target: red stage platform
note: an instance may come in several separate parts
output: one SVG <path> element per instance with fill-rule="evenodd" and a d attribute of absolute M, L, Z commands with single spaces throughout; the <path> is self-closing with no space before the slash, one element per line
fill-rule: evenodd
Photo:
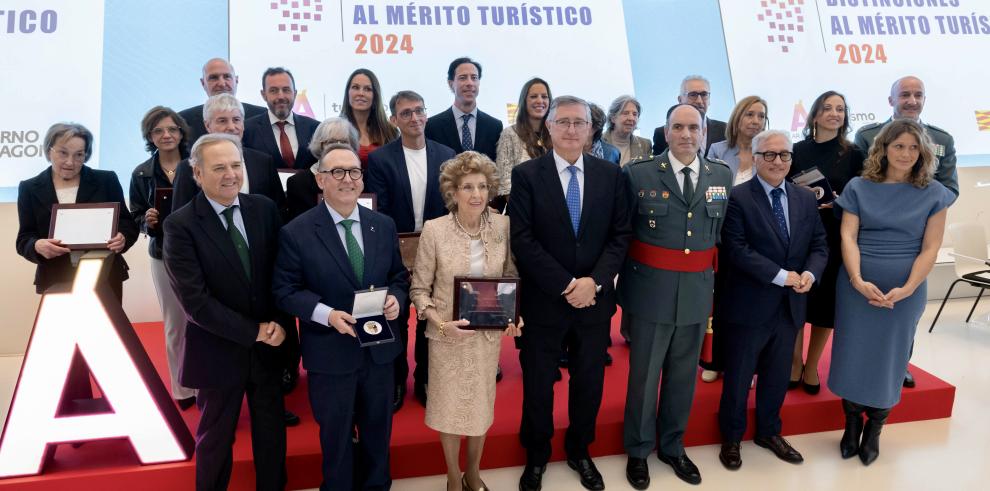
<path fill-rule="evenodd" d="M 166 465 L 141 466 L 127 440 L 91 442 L 77 449 L 65 444 L 58 447 L 54 463 L 40 476 L 0 480 L 0 487 L 21 490 L 110 489 L 174 490 L 194 488 L 194 466 L 193 461 Z M 525 455 L 518 439 L 522 392 L 522 382 L 517 353 L 510 339 L 504 339 L 502 355 L 503 380 L 498 386 L 495 421 L 488 434 L 483 463 L 484 468 L 524 465 Z M 423 424 L 424 410 L 410 395 L 394 420 L 391 460 L 392 478 L 442 474 L 445 470 L 438 435 Z M 287 407 L 301 416 L 302 424 L 288 429 L 288 489 L 319 487 L 321 480 L 318 428 L 310 413 L 305 378 L 303 373 L 299 386 L 286 400 Z M 613 366 L 607 369 L 603 401 L 598 421 L 597 440 L 591 448 L 592 455 L 622 454 L 622 426 L 628 368 L 628 350 L 618 334 L 618 318 L 613 318 Z M 789 392 L 782 411 L 784 433 L 790 435 L 841 429 L 844 422 L 839 400 L 824 387 L 818 396 L 810 396 L 799 390 Z M 894 423 L 951 417 L 955 387 L 916 367 L 911 370 L 917 382 L 917 388 L 904 390 L 901 403 L 894 409 L 889 421 Z M 720 439 L 716 415 L 722 382 L 707 384 L 699 381 L 686 439 L 688 446 L 718 443 Z M 241 415 L 234 451 L 234 467 L 230 490 L 254 490 L 254 479 L 246 404 Z M 167 372 L 161 323 L 147 323 L 134 326 L 167 386 Z M 566 399 L 568 376 L 564 370 L 564 380 L 556 385 L 554 460 L 563 460 L 563 429 L 567 426 Z M 193 432 L 198 421 L 198 411 L 193 408 L 182 413 Z M 821 377 L 826 380 L 829 363 L 827 346 Z M 753 419 L 753 399 L 750 395 L 750 432 Z"/>

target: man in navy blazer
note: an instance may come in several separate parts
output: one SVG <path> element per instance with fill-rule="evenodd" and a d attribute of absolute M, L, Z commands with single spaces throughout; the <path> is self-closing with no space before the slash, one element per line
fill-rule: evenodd
<path fill-rule="evenodd" d="M 212 58 L 205 63 L 202 69 L 202 75 L 200 82 L 208 98 L 220 94 L 225 93 L 236 96 L 239 79 L 232 65 L 226 60 L 222 58 Z M 204 105 L 198 105 L 180 111 L 179 115 L 185 120 L 190 130 L 188 137 L 188 141 L 193 143 L 201 136 L 210 132 L 205 128 Z M 265 107 L 244 103 L 244 118 L 249 118 L 267 112 Z"/>
<path fill-rule="evenodd" d="M 398 341 L 361 348 L 355 334 L 355 320 L 351 315 L 355 292 L 373 287 L 389 289 L 383 315 L 392 323 L 408 298 L 409 275 L 401 260 L 395 224 L 389 217 L 356 204 L 364 187 L 360 160 L 351 148 L 334 148 L 323 155 L 316 180 L 324 195 L 324 203 L 302 214 L 282 229 L 273 287 L 279 307 L 299 318 L 303 364 L 308 374 L 309 395 L 314 417 L 320 426 L 323 479 L 321 490 L 388 489 L 391 483 L 389 475 L 389 443 L 391 434 L 394 379 L 393 362 L 402 349 Z M 363 476 L 355 476 L 351 436 L 355 424 L 361 438 Z"/>
<path fill-rule="evenodd" d="M 209 134 L 201 137 L 193 147 L 191 154 L 195 176 L 203 191 L 188 205 L 170 214 L 164 222 L 163 257 L 171 284 L 188 318 L 180 376 L 182 386 L 198 389 L 197 404 L 201 413 L 196 439 L 196 490 L 226 490 L 232 470 L 232 445 L 242 402 L 246 392 L 251 422 L 253 451 L 257 490 L 282 490 L 286 484 L 285 462 L 286 442 L 283 398 L 280 384 L 282 357 L 276 348 L 285 338 L 286 316 L 277 311 L 271 288 L 280 218 L 276 205 L 266 197 L 239 193 L 243 173 L 240 142 L 234 135 Z"/>
<path fill-rule="evenodd" d="M 308 169 L 316 160 L 308 148 L 313 135 L 319 123 L 314 119 L 292 113 L 296 95 L 294 78 L 289 71 L 281 67 L 268 68 L 264 73 L 261 93 L 268 106 L 268 112 L 249 118 L 245 123 L 244 146 L 270 154 L 278 168 Z"/>
<path fill-rule="evenodd" d="M 424 129 L 427 118 L 423 98 L 414 91 L 400 91 L 392 97 L 389 103 L 391 114 L 390 121 L 400 129 L 401 137 L 372 152 L 369 156 L 365 190 L 376 194 L 378 211 L 393 218 L 399 233 L 420 232 L 424 222 L 448 214 L 439 186 L 440 165 L 455 157 L 455 152 L 445 145 L 426 139 Z M 402 335 L 403 352 L 396 361 L 394 410 L 400 409 L 406 390 L 406 381 L 409 369 L 407 359 L 409 306 L 405 304 L 395 325 Z M 414 392 L 425 406 L 425 387 L 428 375 L 428 343 L 425 335 L 426 319 L 417 322 L 415 355 Z"/>
<path fill-rule="evenodd" d="M 754 373 L 758 375 L 756 386 L 756 445 L 770 449 L 779 459 L 792 463 L 802 463 L 803 457 L 781 437 L 780 409 L 787 390 L 793 349 L 797 330 L 804 324 L 807 294 L 816 278 L 821 277 L 827 259 L 826 234 L 818 213 L 818 205 L 813 192 L 785 181 L 791 162 L 791 141 L 787 132 L 768 129 L 753 138 L 753 154 L 758 176 L 732 190 L 721 234 L 725 259 L 725 290 L 719 298 L 715 316 L 721 316 L 725 326 L 722 334 L 725 345 L 725 375 L 719 410 L 719 423 L 723 441 L 719 457 L 724 466 L 733 471 L 741 466 L 740 442 L 746 430 L 748 393 Z"/>
<path fill-rule="evenodd" d="M 478 62 L 466 57 L 454 59 L 448 67 L 448 84 L 455 97 L 453 105 L 446 110 L 429 118 L 425 128 L 426 138 L 443 144 L 453 149 L 457 154 L 467 150 L 473 150 L 488 156 L 492 161 L 496 161 L 496 147 L 503 128 L 501 121 L 477 109 L 477 97 L 480 87 L 482 68 Z"/>
<path fill-rule="evenodd" d="M 542 476 L 552 453 L 554 384 L 563 341 L 569 338 L 569 424 L 564 442 L 569 466 L 578 472 L 582 484 L 586 489 L 604 490 L 603 478 L 591 460 L 587 447 L 595 440 L 595 424 L 602 397 L 607 344 L 610 336 L 610 319 L 616 311 L 615 277 L 623 263 L 632 233 L 625 180 L 618 165 L 581 152 L 590 134 L 591 115 L 588 103 L 574 96 L 555 97 L 549 108 L 547 122 L 553 144 L 553 151 L 515 167 L 512 172 L 512 198 L 508 207 L 511 220 L 511 246 L 521 278 L 521 312 L 527 326 L 519 341 L 524 390 L 520 439 L 527 452 L 527 462 L 519 483 L 520 491 L 538 491 L 542 485 Z"/>

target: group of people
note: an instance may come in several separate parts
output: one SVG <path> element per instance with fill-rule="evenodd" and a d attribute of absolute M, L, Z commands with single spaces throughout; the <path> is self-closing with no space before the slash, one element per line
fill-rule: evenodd
<path fill-rule="evenodd" d="M 925 280 L 942 240 L 946 210 L 958 193 L 952 136 L 919 120 L 925 101 L 924 84 L 913 76 L 897 80 L 890 89 L 891 120 L 861 128 L 852 144 L 845 98 L 832 90 L 818 97 L 810 110 L 804 140 L 792 146 L 789 133 L 767 128 L 767 101 L 758 96 L 742 97 L 726 123 L 707 118 L 712 89 L 702 76 L 688 76 L 652 141 L 635 135 L 642 107 L 633 96 L 620 96 L 605 111 L 576 96 L 552 96 L 547 80 L 532 78 L 521 89 L 515 121 L 509 128 L 477 107 L 483 67 L 471 58 L 457 58 L 446 73 L 454 104 L 430 118 L 418 93 L 400 90 L 386 102 L 374 72 L 358 68 L 346 82 L 342 115 L 321 122 L 292 113 L 296 91 L 291 71 L 270 67 L 262 76 L 263 108 L 236 99 L 238 77 L 227 60 L 212 59 L 202 67 L 206 103 L 180 112 L 157 105 L 140 122 L 150 159 L 135 167 L 130 186 L 130 214 L 124 213 L 107 248 L 116 253 L 108 280 L 120 299 L 128 268 L 122 256 L 142 232 L 148 235 L 152 275 L 164 318 L 172 394 L 182 409 L 197 405 L 201 413 L 196 439 L 196 489 L 226 489 L 232 466 L 231 450 L 241 400 L 248 397 L 258 490 L 285 486 L 285 427 L 299 422 L 282 401 L 305 367 L 313 416 L 319 425 L 324 489 L 388 489 L 391 421 L 407 395 L 409 316 L 416 306 L 414 396 L 426 406 L 425 424 L 438 432 L 446 463 L 449 490 L 487 490 L 479 472 L 486 432 L 492 424 L 502 336 L 516 337 L 523 377 L 520 440 L 527 454 L 519 490 L 539 490 L 552 451 L 554 387 L 565 350 L 570 371 L 565 456 L 587 490 L 606 487 L 589 453 L 601 400 L 612 316 L 621 305 L 623 333 L 631 351 L 623 439 L 628 456 L 626 477 L 636 490 L 650 487 L 647 459 L 653 451 L 686 483 L 701 483 L 700 471 L 684 452 L 683 438 L 692 405 L 702 344 L 710 317 L 714 319 L 715 349 L 701 380 L 725 377 L 718 417 L 723 440 L 718 459 L 729 469 L 740 469 L 748 392 L 756 375 L 756 443 L 789 463 L 803 459 L 781 435 L 780 407 L 789 388 L 819 391 L 818 359 L 834 327 L 830 390 L 842 397 L 847 422 L 839 450 L 868 464 L 878 457 L 880 431 L 905 381 L 915 327 L 925 304 Z M 44 152 L 52 167 L 19 185 L 17 252 L 38 265 L 37 292 L 72 279 L 71 249 L 47 235 L 53 203 L 116 202 L 127 207 L 116 175 L 84 166 L 92 153 L 93 135 L 81 125 L 59 122 L 45 135 Z M 520 277 L 520 319 L 499 330 L 476 330 L 453 313 L 454 277 Z M 360 347 L 352 310 L 356 291 L 387 289 L 383 311 L 396 342 Z M 823 173 L 835 195 L 826 200 L 789 179 L 811 168 Z M 82 360 L 76 359 L 67 386 L 67 398 L 93 397 Z M 413 270 L 402 263 L 398 233 L 420 232 Z M 375 194 L 375 211 L 357 204 L 363 192 Z M 298 169 L 283 188 L 276 171 L 280 168 Z M 801 328 L 813 325 L 806 360 Z M 462 474 L 458 454 L 466 437 L 467 466 Z M 163 204 L 161 189 L 169 188 L 172 202 Z"/>

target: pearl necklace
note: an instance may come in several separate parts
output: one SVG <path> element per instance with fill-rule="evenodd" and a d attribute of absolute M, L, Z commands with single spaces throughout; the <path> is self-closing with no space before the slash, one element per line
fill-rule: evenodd
<path fill-rule="evenodd" d="M 457 212 L 453 213 L 455 223 L 459 229 L 471 239 L 480 239 L 483 228 L 484 230 L 485 221 L 484 219 L 480 219 L 479 227 L 477 232 L 473 234 L 467 231 L 460 223 L 456 213 Z"/>

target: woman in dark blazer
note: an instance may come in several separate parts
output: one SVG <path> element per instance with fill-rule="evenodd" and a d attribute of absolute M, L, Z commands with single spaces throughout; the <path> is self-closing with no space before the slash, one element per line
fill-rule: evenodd
<path fill-rule="evenodd" d="M 75 270 L 70 259 L 70 250 L 58 240 L 48 238 L 52 208 L 55 203 L 84 203 L 119 202 L 118 233 L 108 241 L 107 248 L 115 254 L 108 280 L 118 299 L 122 298 L 122 283 L 128 276 L 126 263 L 121 255 L 135 243 L 138 234 L 137 227 L 127 210 L 119 180 L 113 171 L 94 170 L 84 165 L 92 155 L 93 135 L 88 129 L 76 123 L 57 123 L 48 130 L 43 143 L 45 157 L 52 165 L 38 175 L 19 184 L 18 199 L 19 228 L 16 241 L 17 253 L 37 265 L 34 284 L 39 295 L 54 284 L 72 282 Z M 73 360 L 64 396 L 68 399 L 92 398 L 88 377 L 81 359 L 77 354 Z"/>

